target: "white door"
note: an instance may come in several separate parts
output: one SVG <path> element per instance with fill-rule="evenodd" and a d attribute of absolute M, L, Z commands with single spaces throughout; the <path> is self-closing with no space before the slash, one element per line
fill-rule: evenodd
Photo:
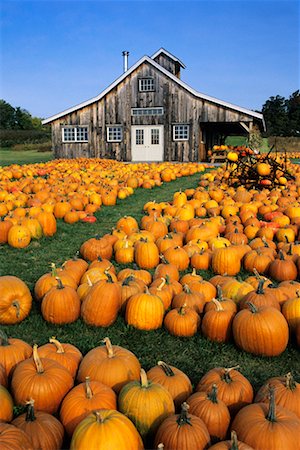
<path fill-rule="evenodd" d="M 132 126 L 131 138 L 132 146 L 132 161 L 163 161 L 163 152 L 164 148 L 163 141 L 163 125 L 159 125 L 155 126 L 150 125 L 144 126 Z"/>

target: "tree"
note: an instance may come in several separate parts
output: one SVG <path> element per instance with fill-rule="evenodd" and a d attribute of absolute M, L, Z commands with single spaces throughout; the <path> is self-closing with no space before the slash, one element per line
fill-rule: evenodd
<path fill-rule="evenodd" d="M 16 106 L 15 111 L 15 127 L 16 129 L 27 130 L 34 128 L 33 127 L 30 113 L 26 110 Z"/>
<path fill-rule="evenodd" d="M 268 99 L 263 106 L 262 111 L 266 123 L 267 133 L 268 136 L 272 135 L 275 136 L 286 136 L 288 132 L 288 119 L 286 99 L 283 97 L 278 95 L 275 97 L 273 96 Z"/>
<path fill-rule="evenodd" d="M 252 129 L 249 134 L 248 141 L 247 145 L 252 149 L 255 150 L 255 149 L 259 150 L 262 147 L 263 141 L 259 128 L 257 125 L 253 125 Z"/>
<path fill-rule="evenodd" d="M 295 136 L 300 136 L 300 94 L 299 90 L 298 90 L 291 94 L 291 95 L 287 101 L 286 102 L 287 107 L 288 125 L 288 135 Z"/>
<path fill-rule="evenodd" d="M 15 110 L 10 104 L 3 100 L 0 100 L 0 129 L 13 129 L 15 125 Z"/>

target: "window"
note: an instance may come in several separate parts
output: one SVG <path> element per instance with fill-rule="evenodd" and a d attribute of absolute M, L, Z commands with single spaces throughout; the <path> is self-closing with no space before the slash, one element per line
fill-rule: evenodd
<path fill-rule="evenodd" d="M 107 129 L 107 141 L 110 142 L 120 142 L 122 141 L 123 133 L 122 126 L 108 126 Z"/>
<path fill-rule="evenodd" d="M 154 79 L 152 78 L 142 78 L 140 79 L 139 80 L 139 91 L 142 92 L 150 92 L 155 90 L 154 85 Z"/>
<path fill-rule="evenodd" d="M 147 116 L 162 115 L 164 114 L 164 110 L 163 107 L 155 107 L 153 108 L 132 108 L 131 112 L 132 116 Z"/>
<path fill-rule="evenodd" d="M 181 141 L 188 140 L 189 138 L 189 125 L 184 124 L 180 124 L 178 125 L 173 125 L 173 140 L 176 141 Z"/>
<path fill-rule="evenodd" d="M 68 126 L 62 128 L 62 136 L 63 142 L 88 142 L 88 127 L 86 126 Z"/>
<path fill-rule="evenodd" d="M 151 145 L 159 145 L 159 130 L 160 129 L 155 128 L 151 129 Z"/>
<path fill-rule="evenodd" d="M 142 129 L 136 129 L 136 145 L 143 145 L 144 143 L 144 130 Z"/>

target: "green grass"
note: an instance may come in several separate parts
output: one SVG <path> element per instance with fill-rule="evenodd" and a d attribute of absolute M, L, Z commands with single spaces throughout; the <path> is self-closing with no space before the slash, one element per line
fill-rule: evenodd
<path fill-rule="evenodd" d="M 239 146 L 247 145 L 247 137 L 245 136 L 228 136 L 225 141 L 226 145 Z M 266 153 L 270 149 L 268 141 L 268 138 L 263 138 L 263 143 L 261 148 L 261 152 L 264 153 Z"/>
<path fill-rule="evenodd" d="M 300 364 L 299 351 L 292 342 L 283 354 L 277 357 L 257 357 L 238 350 L 233 343 L 227 344 L 219 344 L 211 342 L 199 334 L 191 338 L 177 338 L 170 335 L 163 329 L 149 332 L 139 331 L 125 324 L 124 318 L 120 316 L 112 326 L 106 329 L 87 326 L 81 319 L 72 324 L 63 326 L 55 326 L 44 321 L 39 310 L 39 305 L 34 303 L 30 315 L 20 324 L 13 326 L 3 326 L 4 330 L 11 336 L 23 339 L 31 344 L 35 342 L 41 345 L 47 342 L 49 337 L 56 336 L 63 342 L 70 342 L 77 346 L 84 354 L 95 346 L 100 345 L 101 341 L 105 336 L 109 336 L 113 344 L 124 346 L 134 352 L 140 360 L 143 367 L 147 370 L 162 359 L 186 372 L 194 384 L 198 382 L 205 372 L 216 366 L 230 367 L 239 364 L 243 374 L 249 378 L 256 389 L 269 377 L 284 374 L 291 370 L 299 380 L 300 374 Z M 71 226 L 59 220 L 57 234 L 51 238 L 44 238 L 39 241 L 33 241 L 26 249 L 20 250 L 5 246 L 1 246 L 0 275 L 15 275 L 25 281 L 31 290 L 39 277 L 49 270 L 49 262 L 54 262 L 58 265 L 76 253 L 84 241 L 97 233 L 102 234 L 110 231 L 120 217 L 124 215 L 132 215 L 138 219 L 142 218 L 142 208 L 146 201 L 155 199 L 159 201 L 171 199 L 175 191 L 189 187 L 196 187 L 199 179 L 199 173 L 191 177 L 182 178 L 149 191 L 140 189 L 132 196 L 123 201 L 118 200 L 116 207 L 103 207 L 96 215 L 98 221 L 94 224 L 78 223 Z M 207 279 L 213 274 L 209 272 L 200 273 Z"/>
<path fill-rule="evenodd" d="M 52 159 L 52 152 L 42 152 L 26 150 L 22 151 L 13 151 L 9 148 L 0 148 L 0 166 L 7 166 L 13 164 L 30 164 L 44 162 L 48 161 Z"/>

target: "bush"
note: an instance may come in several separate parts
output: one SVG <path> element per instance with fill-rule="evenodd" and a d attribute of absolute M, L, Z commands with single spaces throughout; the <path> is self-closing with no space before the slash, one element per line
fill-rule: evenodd
<path fill-rule="evenodd" d="M 47 130 L 38 130 L 34 129 L 30 130 L 22 130 L 12 129 L 8 130 L 0 129 L 0 147 L 11 147 L 17 144 L 37 144 L 49 142 L 51 139 L 51 131 Z"/>
<path fill-rule="evenodd" d="M 51 152 L 52 150 L 52 145 L 51 141 L 46 141 L 48 142 L 29 144 L 18 144 L 14 145 L 11 149 L 13 151 L 27 151 L 46 152 Z"/>

